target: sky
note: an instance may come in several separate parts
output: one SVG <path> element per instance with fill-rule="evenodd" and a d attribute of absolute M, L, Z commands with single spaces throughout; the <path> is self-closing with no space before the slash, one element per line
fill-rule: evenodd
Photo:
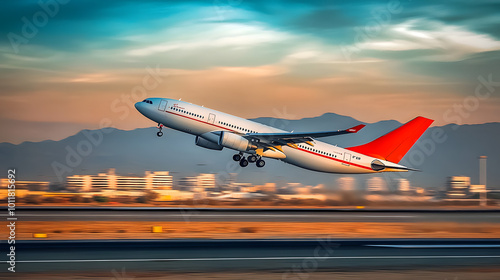
<path fill-rule="evenodd" d="M 271 117 L 295 119 L 318 116 L 328 112 L 349 116 L 368 123 L 391 119 L 405 122 L 419 115 L 435 119 L 434 125 L 500 122 L 500 1 L 325 1 L 303 0 L 285 1 L 235 0 L 190 1 L 129 0 L 20 0 L 2 2 L 0 16 L 0 142 L 20 143 L 26 141 L 59 140 L 83 130 L 111 126 L 126 130 L 156 125 L 135 111 L 132 104 L 149 96 L 180 99 L 246 118 Z"/>

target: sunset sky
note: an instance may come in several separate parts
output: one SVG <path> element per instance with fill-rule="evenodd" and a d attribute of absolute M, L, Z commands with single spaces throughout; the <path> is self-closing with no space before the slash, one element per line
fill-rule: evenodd
<path fill-rule="evenodd" d="M 84 129 L 97 129 L 103 121 L 123 130 L 155 125 L 134 110 L 132 104 L 147 97 L 163 97 L 176 98 L 247 118 L 265 116 L 297 119 L 318 116 L 328 112 L 350 116 L 366 123 L 392 119 L 404 122 L 418 115 L 436 119 L 435 126 L 452 122 L 469 123 L 500 122 L 500 3 L 493 1 L 313 1 L 309 0 L 281 1 L 230 0 L 198 1 L 121 0 L 117 1 L 49 0 L 44 8 L 34 1 L 3 1 L 0 16 L 0 142 L 20 143 L 24 141 L 59 140 Z"/>

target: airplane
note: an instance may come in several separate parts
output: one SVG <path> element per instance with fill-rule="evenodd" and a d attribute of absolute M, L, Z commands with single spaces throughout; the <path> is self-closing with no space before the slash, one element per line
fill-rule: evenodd
<path fill-rule="evenodd" d="M 157 137 L 163 136 L 162 128 L 166 127 L 194 135 L 196 145 L 208 149 L 221 151 L 226 148 L 238 151 L 233 156 L 233 160 L 239 162 L 240 167 L 245 167 L 252 163 L 261 168 L 265 166 L 264 158 L 276 159 L 306 169 L 320 172 L 350 174 L 417 171 L 418 170 L 398 164 L 414 144 L 431 124 L 433 120 L 419 116 L 396 129 L 366 144 L 347 148 L 343 148 L 316 140 L 318 138 L 343 135 L 359 132 L 365 125 L 361 124 L 344 130 L 311 132 L 289 132 L 242 118 L 183 101 L 166 98 L 147 98 L 135 104 L 135 108 L 143 115 L 158 124 Z"/>

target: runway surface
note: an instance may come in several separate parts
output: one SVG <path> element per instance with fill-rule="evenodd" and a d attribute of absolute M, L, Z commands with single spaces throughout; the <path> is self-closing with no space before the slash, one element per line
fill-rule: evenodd
<path fill-rule="evenodd" d="M 431 269 L 437 267 L 488 267 L 497 266 L 500 262 L 500 239 L 368 239 L 364 240 L 348 239 L 319 239 L 315 240 L 175 240 L 79 241 L 16 241 L 16 271 L 23 272 L 86 271 L 162 271 L 191 272 L 266 270 L 275 270 L 292 275 L 300 273 L 323 270 L 336 270 L 357 271 L 365 269 Z M 6 255 L 0 257 L 3 272 L 7 269 Z M 7 242 L 1 241 L 2 253 L 7 251 Z"/>
<path fill-rule="evenodd" d="M 244 209 L 237 210 L 220 209 L 212 210 L 191 208 L 149 209 L 96 209 L 88 210 L 79 208 L 73 209 L 21 209 L 16 210 L 16 216 L 19 221 L 198 221 L 215 222 L 219 221 L 288 222 L 409 222 L 446 222 L 469 223 L 500 223 L 500 211 L 410 211 L 399 210 L 383 211 L 379 210 L 373 211 L 305 210 L 266 210 Z M 8 213 L 4 211 L 0 216 L 5 219 Z"/>

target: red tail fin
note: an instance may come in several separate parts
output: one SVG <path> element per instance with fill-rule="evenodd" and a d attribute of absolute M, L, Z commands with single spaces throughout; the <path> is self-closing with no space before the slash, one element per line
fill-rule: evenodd
<path fill-rule="evenodd" d="M 347 148 L 349 150 L 367 155 L 392 162 L 398 163 L 431 124 L 432 124 L 433 120 L 422 117 L 419 116 L 398 128 L 378 138 L 373 141 L 363 145 Z"/>

